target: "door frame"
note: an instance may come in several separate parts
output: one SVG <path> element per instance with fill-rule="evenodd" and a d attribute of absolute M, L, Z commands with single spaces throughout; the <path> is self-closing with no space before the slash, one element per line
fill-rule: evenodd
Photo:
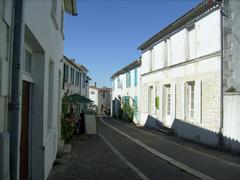
<path fill-rule="evenodd" d="M 28 179 L 31 179 L 32 175 L 32 118 L 33 106 L 32 108 L 33 102 L 33 82 L 31 81 L 31 77 L 25 78 L 23 75 L 22 82 L 22 86 L 23 88 L 23 83 L 24 81 L 29 84 L 29 100 L 28 104 L 29 108 L 28 115 Z M 21 135 L 20 137 L 20 148 L 21 146 Z M 21 156 L 21 149 L 20 151 L 20 158 Z M 21 127 L 21 133 L 22 131 L 22 125 Z M 20 168 L 21 166 L 21 161 L 20 163 Z M 21 119 L 22 121 L 22 116 Z M 23 102 L 23 99 L 22 100 Z M 22 104 L 21 105 L 22 107 Z"/>
<path fill-rule="evenodd" d="M 171 90 L 171 84 L 165 84 L 164 87 L 164 108 L 163 112 L 164 116 L 164 121 L 163 121 L 165 126 L 168 126 L 170 121 L 171 121 L 171 97 L 172 99 Z M 168 103 L 170 103 L 170 107 L 169 114 L 168 113 Z M 168 99 L 168 95 L 170 95 L 170 99 Z"/>

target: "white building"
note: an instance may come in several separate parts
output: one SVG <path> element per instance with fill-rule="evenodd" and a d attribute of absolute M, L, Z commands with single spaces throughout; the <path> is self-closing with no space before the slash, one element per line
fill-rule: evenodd
<path fill-rule="evenodd" d="M 0 0 L 0 93 L 0 179 L 16 179 L 47 179 L 56 156 L 58 135 L 57 126 L 59 119 L 61 91 L 61 74 L 60 61 L 63 56 L 63 42 L 64 38 L 63 25 L 64 11 L 76 16 L 76 1 L 60 0 L 38 1 L 18 0 L 14 1 L 10 0 Z"/>
<path fill-rule="evenodd" d="M 101 114 L 103 114 L 103 110 L 106 109 L 107 111 L 108 107 L 111 108 L 111 96 L 112 92 L 111 88 L 105 88 L 107 87 L 100 88 L 96 87 L 96 85 L 94 86 L 90 86 L 89 89 L 89 97 L 94 103 L 92 104 L 96 105 L 97 109 L 97 113 L 100 115 Z"/>
<path fill-rule="evenodd" d="M 139 102 L 140 96 L 140 84 L 141 64 L 141 60 L 136 60 L 130 64 L 120 70 L 114 74 L 113 74 L 111 78 L 112 82 L 112 116 L 115 117 L 119 118 L 121 117 L 121 113 L 120 113 L 122 106 L 123 101 L 125 100 L 130 101 L 131 106 L 133 106 L 133 102 L 135 102 L 135 106 L 136 106 L 134 115 L 133 120 L 136 124 L 139 124 L 139 115 L 138 111 L 140 107 L 140 100 Z"/>
<path fill-rule="evenodd" d="M 69 90 L 68 95 L 75 94 L 79 94 L 85 97 L 88 97 L 89 83 L 90 79 L 87 74 L 88 74 L 89 71 L 88 70 L 84 65 L 81 65 L 75 62 L 75 59 L 70 59 L 65 56 L 64 55 L 62 64 L 63 66 L 63 81 L 62 87 L 64 92 L 66 92 L 66 90 Z"/>
<path fill-rule="evenodd" d="M 218 146 L 223 144 L 223 141 L 228 143 L 228 149 L 239 149 L 240 134 L 236 129 L 240 125 L 236 118 L 238 113 L 234 110 L 237 106 L 230 108 L 230 104 L 234 101 L 229 101 L 223 113 L 223 94 L 230 86 L 223 87 L 222 80 L 223 74 L 221 70 L 223 60 L 222 47 L 222 43 L 225 39 L 222 38 L 221 32 L 226 33 L 222 26 L 222 17 L 225 23 L 230 21 L 234 24 L 232 19 L 225 19 L 221 13 L 221 6 L 213 2 L 210 8 L 207 3 L 203 2 L 185 14 L 145 42 L 139 48 L 142 52 L 141 91 L 140 121 L 141 125 L 146 125 L 156 129 L 160 125 L 174 129 L 178 136 L 190 139 L 212 146 Z M 239 13 L 235 7 L 239 7 L 239 2 L 235 1 L 226 1 L 226 5 L 232 6 L 232 11 L 223 10 L 231 14 L 234 18 Z M 233 76 L 236 79 L 228 78 L 228 83 L 235 86 L 239 92 L 239 77 Z M 231 125 L 230 119 L 223 119 L 223 114 L 229 117 L 231 113 L 235 113 L 233 118 L 234 126 Z M 239 73 L 240 68 L 231 64 L 236 73 Z M 236 54 L 233 60 L 236 61 L 239 56 L 235 49 Z M 239 43 L 234 40 L 235 44 L 239 52 Z M 239 93 L 238 98 L 234 103 L 239 105 Z M 229 75 L 230 70 L 225 69 L 223 70 Z M 233 38 L 233 33 L 229 35 Z M 230 109 L 226 114 L 226 109 Z M 235 141 L 230 141 L 233 137 Z"/>

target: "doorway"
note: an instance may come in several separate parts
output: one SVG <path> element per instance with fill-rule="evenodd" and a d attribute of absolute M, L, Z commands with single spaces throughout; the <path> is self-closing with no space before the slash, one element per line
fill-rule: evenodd
<path fill-rule="evenodd" d="M 171 90 L 171 85 L 165 85 L 164 88 L 164 108 L 165 106 L 164 111 L 164 118 L 165 116 L 164 121 L 165 119 L 164 124 L 168 126 L 170 121 L 171 121 L 171 93 L 170 88 Z"/>
<path fill-rule="evenodd" d="M 31 83 L 27 82 L 28 81 L 23 81 L 22 84 L 22 117 L 21 132 L 20 151 L 20 180 L 27 180 L 29 176 L 29 138 L 30 116 L 30 111 L 31 93 Z"/>

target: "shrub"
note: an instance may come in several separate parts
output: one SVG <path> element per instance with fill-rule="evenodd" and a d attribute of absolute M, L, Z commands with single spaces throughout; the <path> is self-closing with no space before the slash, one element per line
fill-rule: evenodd
<path fill-rule="evenodd" d="M 155 105 L 156 109 L 160 110 L 159 109 L 159 97 L 158 95 L 155 99 Z"/>
<path fill-rule="evenodd" d="M 124 101 L 123 104 L 123 109 L 122 107 L 123 113 L 123 120 L 125 120 L 129 122 L 132 122 L 133 120 L 133 112 L 134 112 L 132 107 L 130 106 L 130 102 L 128 101 Z"/>

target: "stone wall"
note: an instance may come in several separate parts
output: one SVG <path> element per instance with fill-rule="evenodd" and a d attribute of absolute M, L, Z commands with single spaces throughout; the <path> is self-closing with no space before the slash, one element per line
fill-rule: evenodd
<path fill-rule="evenodd" d="M 224 16 L 223 20 L 224 32 L 223 38 L 224 36 L 224 86 L 224 90 L 226 90 L 230 88 L 230 87 L 234 87 L 237 91 L 240 91 L 240 80 L 239 82 L 240 74 L 240 60 L 239 62 L 240 56 L 239 50 L 240 48 L 240 17 L 239 19 L 240 13 L 240 1 L 226 0 L 225 0 L 224 7 Z"/>

